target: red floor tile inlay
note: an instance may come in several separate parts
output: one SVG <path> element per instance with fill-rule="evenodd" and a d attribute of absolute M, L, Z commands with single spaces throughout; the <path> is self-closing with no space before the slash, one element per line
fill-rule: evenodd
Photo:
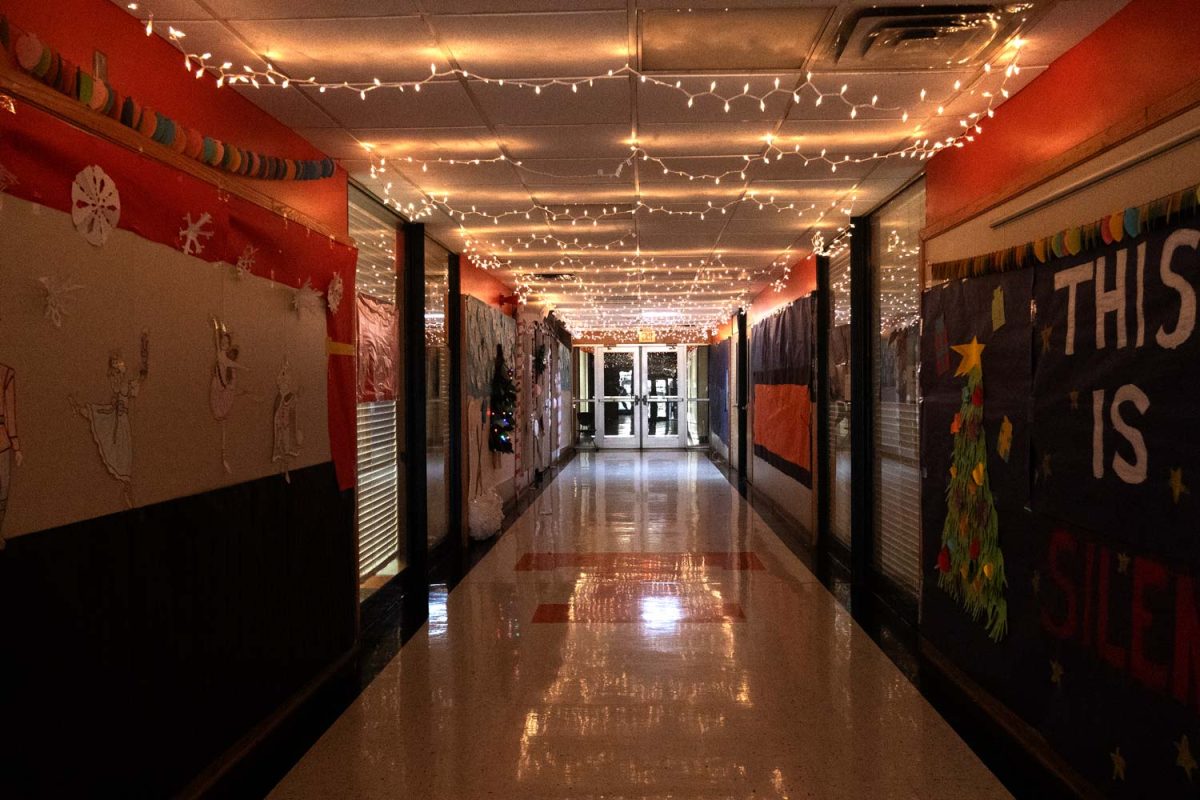
<path fill-rule="evenodd" d="M 515 571 L 545 571 L 563 568 L 583 569 L 605 573 L 626 574 L 633 580 L 639 575 L 659 577 L 674 576 L 703 567 L 731 570 L 764 570 L 765 566 L 753 551 L 725 552 L 674 553 L 632 552 L 533 552 L 524 554 L 515 565 Z"/>
<path fill-rule="evenodd" d="M 538 606 L 533 616 L 532 623 L 642 623 L 651 624 L 745 622 L 745 614 L 739 603 L 716 603 L 690 607 L 669 605 L 626 603 L 614 605 L 603 604 L 580 606 L 567 603 L 543 603 Z"/>

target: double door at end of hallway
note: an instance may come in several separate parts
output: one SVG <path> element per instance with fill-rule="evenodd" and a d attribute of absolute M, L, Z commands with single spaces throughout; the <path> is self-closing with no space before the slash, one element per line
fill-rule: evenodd
<path fill-rule="evenodd" d="M 595 360 L 595 381 L 598 397 L 595 440 L 598 447 L 621 448 L 681 448 L 687 446 L 687 349 L 685 345 L 673 346 L 658 345 L 599 348 Z"/>

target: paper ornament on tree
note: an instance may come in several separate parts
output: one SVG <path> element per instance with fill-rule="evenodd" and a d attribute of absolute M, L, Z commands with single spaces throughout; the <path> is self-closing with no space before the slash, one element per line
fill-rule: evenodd
<path fill-rule="evenodd" d="M 71 216 L 77 231 L 93 246 L 102 246 L 119 223 L 121 205 L 119 193 L 114 181 L 96 164 L 84 168 L 78 173 L 72 186 L 72 197 Z"/>
<path fill-rule="evenodd" d="M 298 414 L 298 391 L 293 387 L 289 362 L 285 359 L 277 375 L 277 393 L 273 410 L 273 448 L 272 461 L 280 465 L 286 480 L 290 481 L 289 468 L 291 460 L 300 455 L 303 438 L 303 434 L 299 427 Z"/>
<path fill-rule="evenodd" d="M 983 617 L 989 636 L 998 642 L 1007 631 L 1006 580 L 1004 558 L 998 538 L 998 517 L 987 474 L 987 450 L 983 419 L 982 353 L 986 347 L 973 338 L 971 343 L 952 347 L 962 357 L 954 376 L 966 376 L 967 382 L 962 391 L 962 404 L 952 423 L 953 452 L 949 486 L 946 493 L 947 513 L 942 534 L 942 546 L 937 557 L 938 585 L 952 597 L 961 602 L 974 620 Z M 1001 446 L 1011 445 L 1010 430 L 1007 434 L 1009 441 Z"/>
<path fill-rule="evenodd" d="M 43 276 L 36 281 L 43 291 L 44 316 L 57 328 L 61 328 L 65 318 L 69 314 L 70 308 L 71 293 L 82 289 L 82 286 L 69 283 L 65 280 L 54 276 Z"/>
<path fill-rule="evenodd" d="M 313 311 L 321 307 L 321 303 L 322 293 L 315 290 L 311 284 L 311 279 L 306 279 L 304 283 L 300 287 L 293 291 L 292 304 L 292 308 L 297 314 L 301 318 L 306 311 Z"/>
<path fill-rule="evenodd" d="M 190 213 L 185 216 L 183 223 L 184 227 L 179 230 L 179 236 L 182 252 L 191 255 L 198 255 L 203 252 L 204 244 L 201 240 L 210 238 L 215 234 L 209 227 L 213 217 L 207 212 L 202 212 L 194 222 Z"/>
<path fill-rule="evenodd" d="M 148 378 L 149 364 L 149 335 L 144 331 L 141 338 L 141 362 L 137 377 L 128 378 L 126 362 L 118 350 L 109 357 L 107 375 L 110 391 L 108 402 L 79 404 L 72 395 L 69 400 L 73 409 L 90 423 L 91 433 L 101 459 L 109 473 L 122 484 L 122 496 L 126 505 L 132 507 L 133 436 L 130 415 L 132 402 L 139 394 L 141 384 Z"/>
<path fill-rule="evenodd" d="M 327 306 L 331 314 L 336 314 L 341 303 L 344 291 L 343 282 L 340 273 L 335 273 L 327 287 L 326 296 Z"/>

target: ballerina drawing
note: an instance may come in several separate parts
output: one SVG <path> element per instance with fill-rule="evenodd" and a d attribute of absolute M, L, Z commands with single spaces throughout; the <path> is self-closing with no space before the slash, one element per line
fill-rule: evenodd
<path fill-rule="evenodd" d="M 277 376 L 277 394 L 274 405 L 273 416 L 273 429 L 274 435 L 272 461 L 280 464 L 286 480 L 290 482 L 289 466 L 292 459 L 300 455 L 303 433 L 299 428 L 298 413 L 298 392 L 292 385 L 289 362 L 285 359 Z"/>
<path fill-rule="evenodd" d="M 223 322 L 213 316 L 212 320 L 215 354 L 215 360 L 210 385 L 210 408 L 214 419 L 221 423 L 221 448 L 222 464 L 226 473 L 232 472 L 227 458 L 225 426 L 224 422 L 231 412 L 238 393 L 238 372 L 247 368 L 238 363 L 239 349 L 233 340 L 232 335 Z"/>
<path fill-rule="evenodd" d="M 127 377 L 127 364 L 119 351 L 110 355 L 107 373 L 111 396 L 107 403 L 92 403 L 80 404 L 72 394 L 69 398 L 73 410 L 90 423 L 90 429 L 101 459 L 109 473 L 122 484 L 122 497 L 127 507 L 132 507 L 133 440 L 130 414 L 132 401 L 139 395 L 141 384 L 148 378 L 149 356 L 149 335 L 144 331 L 141 338 L 141 362 L 137 376 L 132 378 Z"/>

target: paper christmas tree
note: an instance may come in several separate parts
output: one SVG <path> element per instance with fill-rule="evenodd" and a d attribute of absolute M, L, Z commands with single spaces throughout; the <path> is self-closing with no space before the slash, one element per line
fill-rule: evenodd
<path fill-rule="evenodd" d="M 997 642 L 1004 636 L 1007 626 L 1006 580 L 1004 562 L 998 535 L 998 517 L 988 479 L 986 438 L 983 423 L 983 385 L 981 356 L 985 346 L 973 338 L 971 343 L 952 347 L 962 358 L 954 376 L 967 378 L 962 394 L 962 404 L 951 425 L 950 431 L 953 436 L 953 453 L 947 497 L 947 513 L 942 533 L 942 546 L 937 557 L 938 585 L 966 607 L 974 620 L 983 617 L 990 637 Z"/>
<path fill-rule="evenodd" d="M 515 429 L 517 390 L 510 370 L 505 363 L 502 346 L 497 344 L 490 400 L 490 410 L 489 449 L 494 452 L 513 453 L 514 449 L 512 436 Z"/>

